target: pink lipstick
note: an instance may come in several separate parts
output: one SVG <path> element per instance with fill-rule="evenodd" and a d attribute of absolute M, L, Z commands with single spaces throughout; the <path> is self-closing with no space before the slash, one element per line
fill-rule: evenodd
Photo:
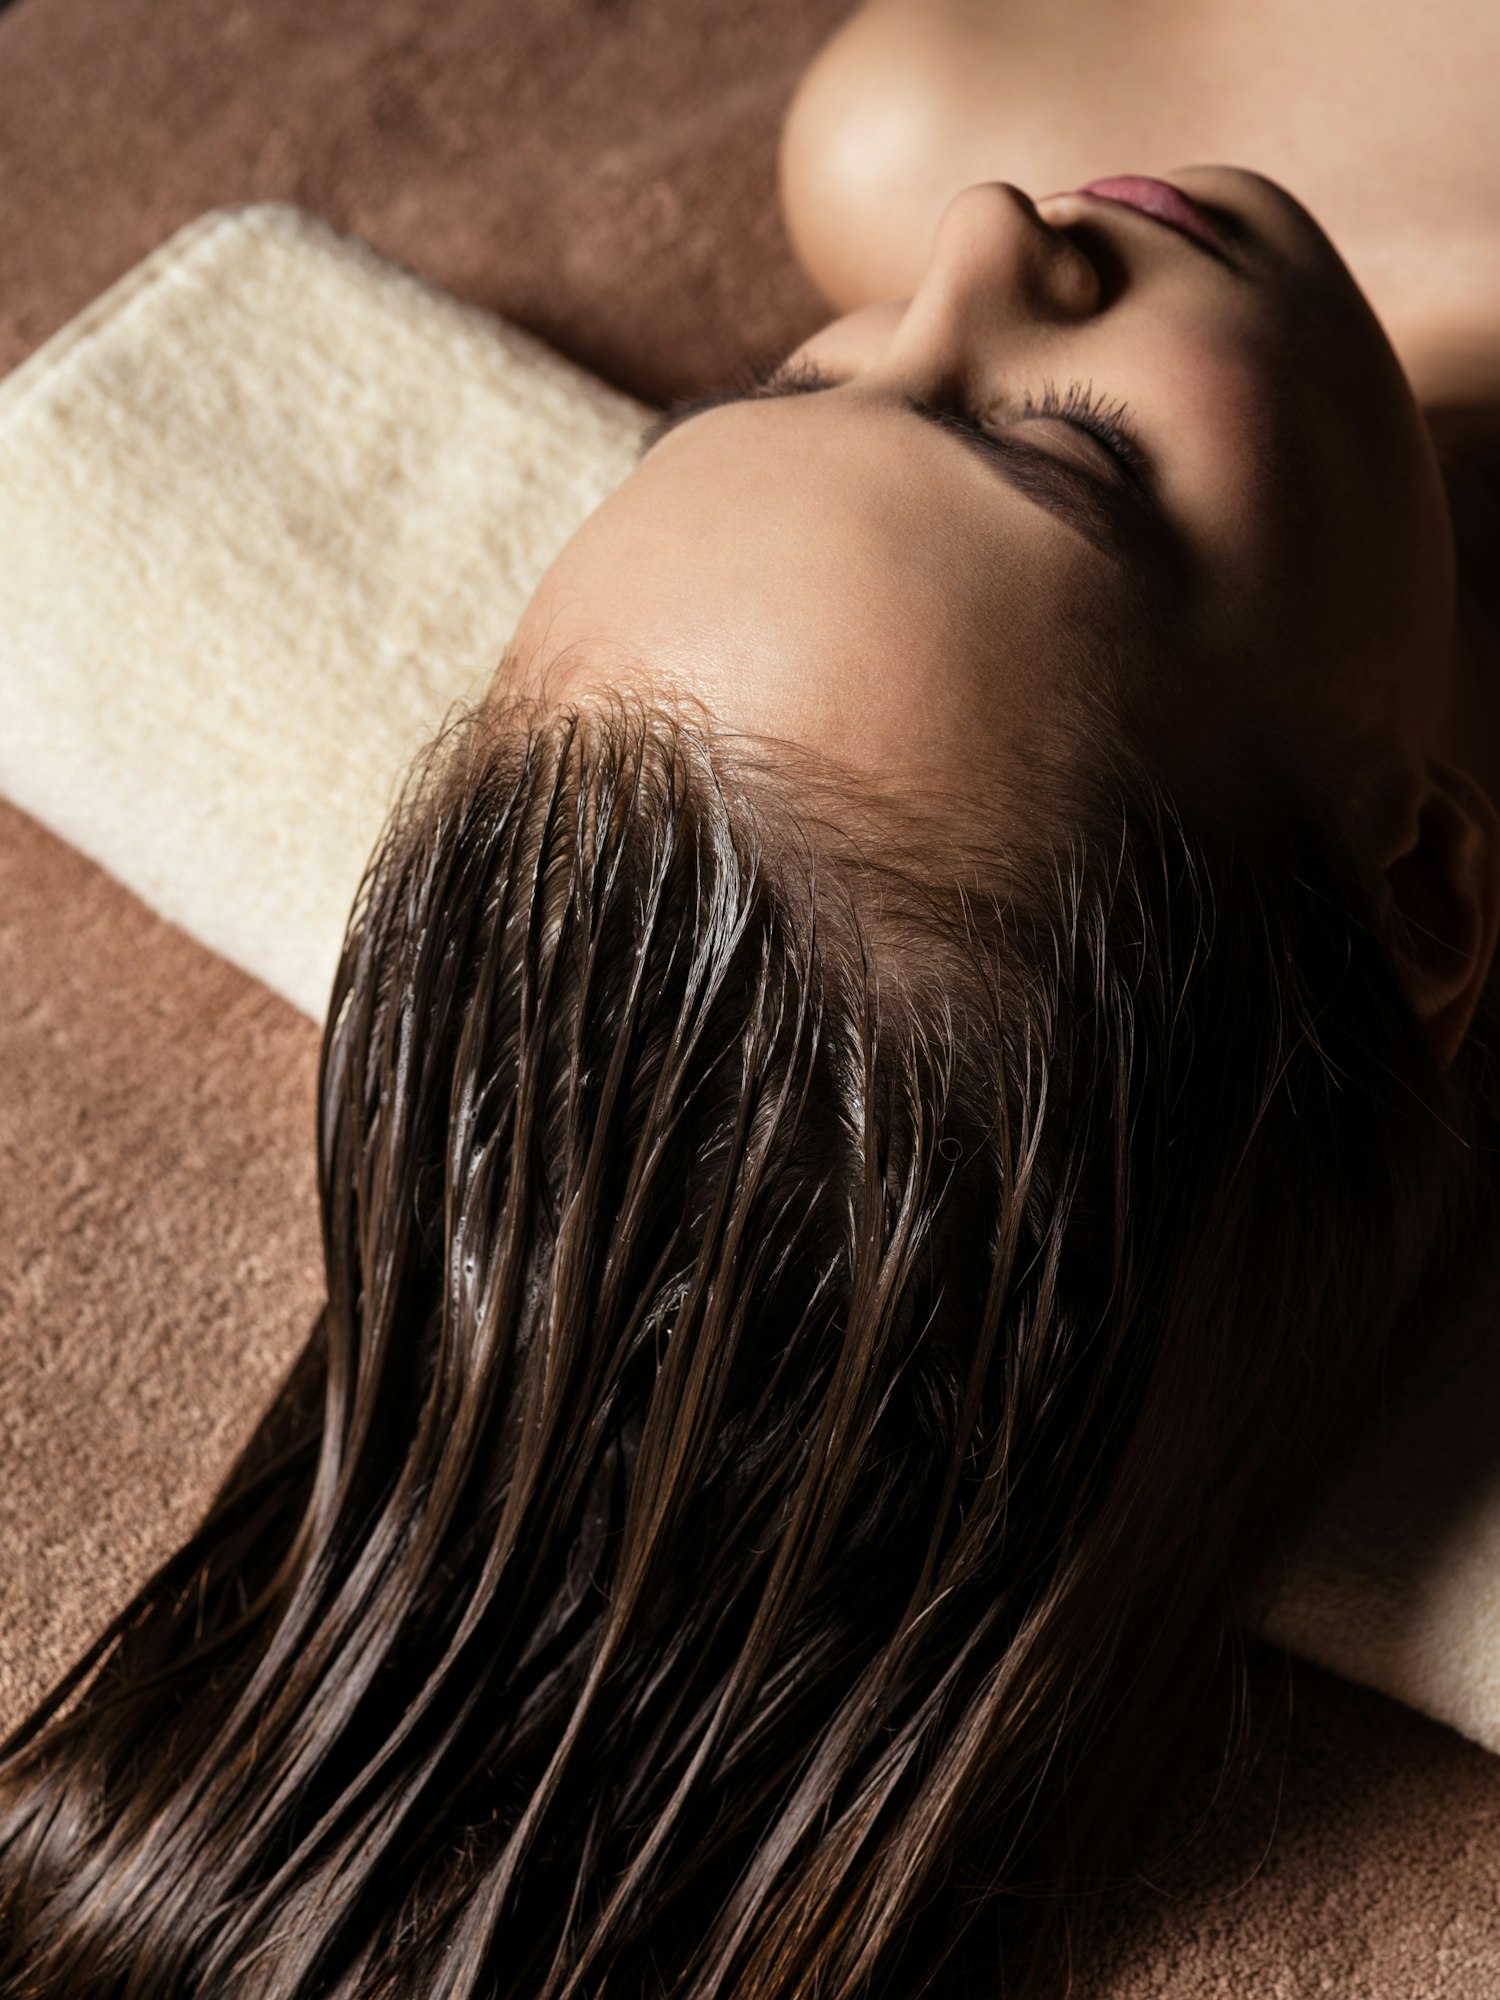
<path fill-rule="evenodd" d="M 1119 176 L 1094 181 L 1078 191 L 1135 209 L 1190 237 L 1222 256 L 1224 245 L 1204 212 L 1177 188 L 1161 180 L 1140 176 Z"/>

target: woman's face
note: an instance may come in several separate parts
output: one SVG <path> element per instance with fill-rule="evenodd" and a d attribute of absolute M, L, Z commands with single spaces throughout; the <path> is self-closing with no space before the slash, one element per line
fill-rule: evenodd
<path fill-rule="evenodd" d="M 732 730 L 794 739 L 843 763 L 978 795 L 1064 746 L 1075 695 L 1100 677 L 1170 759 L 1220 788 L 1270 757 L 1325 783 L 1343 784 L 1417 745 L 1440 719 L 1447 696 L 1454 588 L 1450 521 L 1427 430 L 1384 334 L 1333 247 L 1305 211 L 1273 183 L 1241 170 L 1204 167 L 1175 177 L 1215 226 L 1221 252 L 1133 206 L 1085 192 L 1032 200 L 1003 183 L 970 187 L 946 209 L 916 295 L 834 321 L 768 387 L 677 421 L 559 554 L 528 607 L 512 653 L 513 670 L 560 694 L 603 680 L 687 691 Z"/>

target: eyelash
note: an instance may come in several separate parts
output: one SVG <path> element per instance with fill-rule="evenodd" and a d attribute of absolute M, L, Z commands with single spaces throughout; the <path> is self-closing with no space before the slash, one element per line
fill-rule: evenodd
<path fill-rule="evenodd" d="M 1126 470 L 1137 478 L 1143 477 L 1147 468 L 1146 458 L 1130 425 L 1128 407 L 1122 401 L 1112 404 L 1094 393 L 1092 385 L 1074 380 L 1061 397 L 1052 383 L 1044 383 L 1041 404 L 1034 404 L 1029 394 L 1024 398 L 1022 418 L 1039 416 L 1071 422 L 1085 430 L 1121 461 Z"/>
<path fill-rule="evenodd" d="M 1121 462 L 1125 470 L 1137 480 L 1144 479 L 1149 464 L 1131 425 L 1128 408 L 1123 402 L 1112 403 L 1094 392 L 1092 385 L 1074 379 L 1061 394 L 1050 380 L 1044 383 L 1039 401 L 1026 392 L 1019 412 L 1022 420 L 1042 418 L 1067 422 L 1085 431 Z M 810 361 L 803 360 L 756 368 L 746 384 L 751 394 L 774 395 L 812 393 L 836 386 L 836 380 Z M 990 429 L 981 413 L 967 409 L 957 413 L 980 430 Z"/>

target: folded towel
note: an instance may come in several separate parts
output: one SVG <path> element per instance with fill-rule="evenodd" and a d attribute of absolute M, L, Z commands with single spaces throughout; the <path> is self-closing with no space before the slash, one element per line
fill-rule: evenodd
<path fill-rule="evenodd" d="M 563 539 L 629 468 L 644 412 L 522 334 L 448 298 L 294 208 L 265 206 L 215 212 L 180 232 L 0 385 L 0 789 L 197 937 L 316 1017 L 322 1015 L 349 901 L 402 769 L 454 700 L 479 694 L 537 577 Z M 1500 1453 L 1475 1413 L 1491 1410 L 1485 1343 L 1468 1340 L 1413 1385 L 1323 1514 L 1266 1626 L 1273 1638 L 1500 1749 Z"/>
<path fill-rule="evenodd" d="M 322 1014 L 352 893 L 402 769 L 454 700 L 481 692 L 539 575 L 563 540 L 629 468 L 645 412 L 520 332 L 453 300 L 293 207 L 268 205 L 214 212 L 187 226 L 0 384 L 0 687 L 0 790 L 123 880 L 153 906 L 311 1014 Z"/>

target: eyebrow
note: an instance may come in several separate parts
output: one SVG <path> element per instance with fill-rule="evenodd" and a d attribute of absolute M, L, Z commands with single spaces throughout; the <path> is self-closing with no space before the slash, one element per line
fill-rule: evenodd
<path fill-rule="evenodd" d="M 1110 559 L 1121 564 L 1139 548 L 1138 531 L 1143 511 L 1149 504 L 1141 490 L 1114 486 L 1076 465 L 1018 439 L 981 428 L 964 414 L 915 398 L 903 397 L 898 407 L 956 440 L 1010 487 L 1063 522 Z M 706 411 L 739 403 L 821 393 L 840 384 L 793 374 L 728 387 L 672 408 L 645 428 L 638 448 L 637 463 L 670 432 Z"/>

